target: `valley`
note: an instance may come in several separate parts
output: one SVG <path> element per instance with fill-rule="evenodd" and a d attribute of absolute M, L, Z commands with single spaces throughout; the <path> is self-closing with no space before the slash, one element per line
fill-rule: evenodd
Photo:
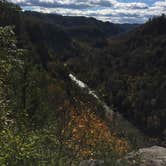
<path fill-rule="evenodd" d="M 75 16 L 63 16 L 56 14 L 50 14 L 28 11 L 23 11 L 19 6 L 4 0 L 0 0 L 0 165 L 8 165 L 17 166 L 21 165 L 64 166 L 78 166 L 81 162 L 95 160 L 104 162 L 104 166 L 119 166 L 118 161 L 122 160 L 122 165 L 127 166 L 123 160 L 130 152 L 141 149 L 147 153 L 149 149 L 153 152 L 157 149 L 161 152 L 161 156 L 164 156 L 166 144 L 166 70 L 166 16 L 163 14 L 157 17 L 150 19 L 145 24 L 121 24 L 101 21 L 91 17 Z"/>

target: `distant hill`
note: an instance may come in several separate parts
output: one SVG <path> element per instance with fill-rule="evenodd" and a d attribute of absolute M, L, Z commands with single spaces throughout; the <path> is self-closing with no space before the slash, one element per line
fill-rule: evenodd
<path fill-rule="evenodd" d="M 96 35 L 97 33 L 97 31 L 103 35 L 104 37 L 108 37 L 116 35 L 122 33 L 124 33 L 138 26 L 138 24 L 116 24 L 108 22 L 103 22 L 91 17 L 75 16 L 63 16 L 55 14 L 43 14 L 35 12 L 31 12 L 27 11 L 26 13 L 25 11 L 25 15 L 32 17 L 39 20 L 44 20 L 49 23 L 57 25 L 63 28 L 67 31 L 70 32 L 68 33 L 75 36 L 79 35 L 77 33 L 79 30 L 80 28 L 80 33 L 84 33 L 88 31 L 96 30 Z M 73 32 L 76 31 L 75 33 Z"/>
<path fill-rule="evenodd" d="M 29 45 L 34 45 L 35 50 L 38 55 L 38 61 L 44 65 L 46 69 L 48 60 L 53 58 L 54 59 L 57 55 L 61 60 L 65 60 L 71 57 L 79 55 L 79 49 L 78 42 L 87 42 L 94 47 L 102 47 L 106 45 L 106 39 L 111 36 L 114 36 L 132 29 L 139 25 L 131 24 L 114 24 L 112 23 L 99 21 L 93 18 L 79 17 L 72 17 L 64 16 L 53 14 L 44 14 L 36 12 L 22 12 L 19 6 L 9 3 L 5 2 L 0 2 L 0 26 L 11 25 L 15 25 L 15 30 L 19 38 L 19 44 L 26 42 L 27 49 Z M 27 45 L 27 40 L 29 44 Z"/>

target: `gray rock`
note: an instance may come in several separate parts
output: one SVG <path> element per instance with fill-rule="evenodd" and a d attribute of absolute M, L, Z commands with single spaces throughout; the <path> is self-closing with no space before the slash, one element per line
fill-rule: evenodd
<path fill-rule="evenodd" d="M 100 160 L 84 160 L 80 162 L 79 166 L 104 166 L 103 163 L 104 165 L 104 161 Z"/>
<path fill-rule="evenodd" d="M 130 166 L 139 166 L 137 165 L 142 166 L 166 166 L 166 148 L 161 147 L 157 146 L 152 146 L 154 147 L 140 149 L 136 152 L 132 152 L 128 154 L 128 155 L 124 157 L 124 159 L 118 161 L 118 163 L 121 163 L 123 161 L 128 162 L 126 163 Z"/>

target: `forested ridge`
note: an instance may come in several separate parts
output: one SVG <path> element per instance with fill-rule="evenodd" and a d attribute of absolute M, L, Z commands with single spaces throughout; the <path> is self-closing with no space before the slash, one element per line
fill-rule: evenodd
<path fill-rule="evenodd" d="M 0 109 L 0 165 L 52 165 L 63 166 L 78 165 L 79 161 L 90 159 L 97 159 L 104 160 L 106 165 L 117 165 L 116 160 L 124 155 L 128 152 L 141 146 L 148 146 L 147 139 L 151 144 L 150 137 L 157 138 L 158 143 L 163 143 L 165 125 L 164 120 L 166 115 L 165 108 L 165 61 L 164 56 L 166 52 L 165 34 L 166 24 L 166 19 L 164 15 L 160 17 L 149 20 L 145 25 L 115 24 L 106 22 L 104 23 L 93 18 L 77 17 L 68 17 L 51 14 L 43 14 L 35 12 L 23 12 L 19 6 L 0 0 L 0 7 L 0 101 L 1 105 Z M 135 131 L 131 126 L 126 126 L 122 127 L 121 122 L 115 122 L 110 118 L 106 117 L 101 104 L 90 95 L 83 91 L 72 82 L 69 77 L 70 72 L 76 74 L 79 79 L 87 83 L 92 89 L 96 90 L 99 97 L 109 105 L 115 111 L 119 112 L 141 130 L 140 132 Z"/>
<path fill-rule="evenodd" d="M 149 20 L 148 22 L 132 31 L 116 38 L 108 39 L 108 46 L 107 46 L 101 50 L 97 49 L 90 50 L 95 54 L 85 54 L 88 56 L 83 56 L 70 60 L 69 65 L 70 63 L 72 69 L 79 74 L 82 79 L 88 81 L 86 82 L 98 91 L 98 92 L 108 104 L 112 105 L 118 112 L 120 112 L 146 133 L 152 136 L 165 137 L 164 133 L 165 129 L 165 115 L 166 117 L 165 108 L 165 72 L 166 36 L 166 21 L 165 15 Z"/>

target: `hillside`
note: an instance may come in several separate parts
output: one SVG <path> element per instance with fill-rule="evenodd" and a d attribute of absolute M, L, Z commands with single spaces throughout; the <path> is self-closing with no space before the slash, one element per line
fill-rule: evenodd
<path fill-rule="evenodd" d="M 96 32 L 96 36 L 97 38 L 97 34 L 101 34 L 104 37 L 114 36 L 121 33 L 124 33 L 132 29 L 137 26 L 139 25 L 135 24 L 115 24 L 108 22 L 103 22 L 95 19 L 91 17 L 92 18 L 77 16 L 78 17 L 70 16 L 64 16 L 53 14 L 45 14 L 34 12 L 29 11 L 25 11 L 24 14 L 29 17 L 32 18 L 33 18 L 39 21 L 44 21 L 50 24 L 53 24 L 59 26 L 69 33 L 70 36 L 72 37 L 76 37 L 82 34 L 82 38 L 84 33 L 85 36 L 85 32 L 89 32 L 87 31 L 94 32 L 92 31 Z M 89 38 L 92 37 L 93 33 L 92 34 L 88 34 L 90 35 Z M 79 31 L 79 35 L 78 33 L 77 31 Z"/>
<path fill-rule="evenodd" d="M 23 42 L 28 39 L 34 46 L 37 54 L 39 54 L 41 63 L 46 67 L 48 59 L 56 57 L 57 55 L 59 59 L 64 60 L 68 59 L 71 56 L 75 56 L 79 55 L 79 42 L 84 42 L 88 43 L 93 47 L 97 47 L 102 48 L 106 43 L 106 39 L 110 36 L 119 35 L 117 34 L 123 33 L 139 25 L 121 24 L 123 25 L 106 22 L 106 23 L 97 20 L 93 18 L 79 17 L 67 17 L 59 15 L 51 14 L 45 14 L 34 12 L 22 12 L 18 6 L 14 6 L 18 9 L 14 10 L 13 8 L 1 5 L 1 13 L 2 13 L 0 21 L 0 26 L 9 25 L 15 25 L 16 31 L 17 34 L 22 41 Z M 54 56 L 50 55 L 54 53 Z"/>
<path fill-rule="evenodd" d="M 74 72 L 75 72 L 92 87 L 96 89 L 100 95 L 104 98 L 106 102 L 120 112 L 132 122 L 144 131 L 145 133 L 155 137 L 164 137 L 165 128 L 165 124 L 164 120 L 166 115 L 165 110 L 165 66 L 166 58 L 165 60 L 166 48 L 166 19 L 164 15 L 153 19 L 132 31 L 119 37 L 108 40 L 108 45 L 103 50 L 95 49 L 90 49 L 93 54 L 84 53 L 88 56 L 82 56 L 70 60 L 68 64 Z"/>
<path fill-rule="evenodd" d="M 0 121 L 0 145 L 1 149 L 0 154 L 0 165 L 38 165 L 77 166 L 82 160 L 97 159 L 104 160 L 105 165 L 111 165 L 116 166 L 117 159 L 124 156 L 130 151 L 146 146 L 156 143 L 165 145 L 164 139 L 166 126 L 164 121 L 166 117 L 165 106 L 166 101 L 165 90 L 165 76 L 166 30 L 166 19 L 164 15 L 153 19 L 142 25 L 118 24 L 99 21 L 93 18 L 79 17 L 70 17 L 51 14 L 45 14 L 34 12 L 23 12 L 20 7 L 11 3 L 1 0 L 0 5 L 0 99 L 1 106 Z M 78 86 L 77 81 L 81 84 L 84 88 Z"/>

